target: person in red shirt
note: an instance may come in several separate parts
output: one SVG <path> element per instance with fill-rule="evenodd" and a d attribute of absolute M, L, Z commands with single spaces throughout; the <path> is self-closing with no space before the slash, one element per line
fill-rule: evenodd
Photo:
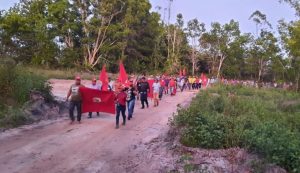
<path fill-rule="evenodd" d="M 176 83 L 174 79 L 175 78 L 171 78 L 170 83 L 169 81 L 170 92 L 171 96 L 174 95 L 175 95 L 174 92 L 176 88 Z"/>
<path fill-rule="evenodd" d="M 121 88 L 118 88 L 120 92 L 117 93 L 116 98 L 116 129 L 120 128 L 119 127 L 119 121 L 120 113 L 122 114 L 123 120 L 123 124 L 121 125 L 125 125 L 126 123 L 126 117 L 125 113 L 126 109 L 126 101 L 127 95 L 125 91 L 125 89 L 120 87 Z"/>

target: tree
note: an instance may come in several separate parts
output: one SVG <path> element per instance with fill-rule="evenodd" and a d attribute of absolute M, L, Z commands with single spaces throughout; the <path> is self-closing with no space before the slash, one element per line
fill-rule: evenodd
<path fill-rule="evenodd" d="M 256 25 L 256 36 L 260 35 L 259 34 L 259 30 L 262 29 L 266 29 L 262 27 L 268 26 L 266 27 L 272 28 L 272 26 L 268 20 L 267 21 L 267 16 L 261 12 L 257 10 L 258 11 L 256 11 L 248 18 L 251 19 L 252 19 Z"/>
<path fill-rule="evenodd" d="M 195 73 L 195 70 L 197 62 L 197 55 L 196 55 L 200 47 L 199 41 L 202 35 L 205 31 L 205 24 L 198 21 L 198 19 L 193 19 L 188 22 L 186 30 L 187 31 L 187 35 L 190 40 L 192 47 L 191 51 L 192 51 L 191 55 L 192 67 L 192 75 L 196 74 Z"/>
<path fill-rule="evenodd" d="M 223 25 L 223 26 L 219 23 L 218 22 L 212 23 L 210 31 L 204 34 L 200 40 L 202 43 L 203 47 L 205 51 L 211 58 L 212 73 L 218 77 L 216 78 L 220 78 L 221 74 L 222 67 L 225 60 L 234 53 L 233 52 L 237 50 L 233 48 L 235 44 L 237 44 L 240 40 L 241 42 L 241 33 L 239 27 L 239 23 L 234 21 L 235 20 L 232 20 L 228 23 Z"/>
<path fill-rule="evenodd" d="M 188 43 L 187 42 L 187 37 L 185 32 L 184 34 L 184 22 L 182 14 L 178 14 L 177 17 L 177 21 L 176 23 L 169 26 L 168 26 L 171 36 L 169 41 L 171 45 L 169 52 L 169 57 L 167 58 L 167 62 L 168 66 L 167 67 L 167 71 L 174 73 L 174 72 L 178 72 L 179 70 L 183 65 L 181 61 L 181 60 L 184 56 L 185 52 L 187 48 Z"/>
<path fill-rule="evenodd" d="M 120 14 L 124 7 L 124 2 L 117 0 L 107 0 L 97 1 L 77 0 L 75 3 L 78 8 L 79 12 L 81 16 L 81 21 L 83 28 L 84 37 L 83 41 L 84 51 L 84 65 L 88 68 L 92 68 L 99 63 L 100 59 L 110 46 L 112 46 L 115 42 L 115 40 L 109 39 L 107 36 L 110 28 L 112 28 L 112 23 L 116 16 Z"/>
<path fill-rule="evenodd" d="M 255 39 L 252 44 L 251 47 L 252 58 L 254 59 L 255 64 L 251 64 L 255 67 L 257 67 L 257 81 L 261 82 L 262 78 L 263 75 L 268 68 L 272 63 L 272 59 L 273 60 L 277 57 L 280 50 L 278 46 L 277 45 L 277 40 L 273 34 L 271 32 L 267 31 L 261 31 L 259 38 Z"/>
<path fill-rule="evenodd" d="M 291 7 L 293 7 L 296 11 L 296 15 L 299 16 L 300 16 L 300 4 L 299 0 L 278 0 L 281 2 L 285 2 L 291 5 Z"/>
<path fill-rule="evenodd" d="M 288 77 L 290 81 L 294 82 L 296 91 L 299 91 L 300 85 L 300 34 L 300 21 L 293 22 L 288 24 L 281 21 L 279 29 L 281 37 L 282 42 L 289 56 L 287 59 L 288 63 L 287 64 Z"/>

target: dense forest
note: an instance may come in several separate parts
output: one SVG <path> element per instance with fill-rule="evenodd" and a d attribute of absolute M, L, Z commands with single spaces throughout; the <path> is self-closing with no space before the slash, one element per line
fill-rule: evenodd
<path fill-rule="evenodd" d="M 190 75 L 206 72 L 211 76 L 235 79 L 250 79 L 261 81 L 292 82 L 295 88 L 299 91 L 300 67 L 300 21 L 279 21 L 277 26 L 271 26 L 266 15 L 262 12 L 256 11 L 248 16 L 256 27 L 256 33 L 244 33 L 240 31 L 239 22 L 232 20 L 225 24 L 217 22 L 212 22 L 210 28 L 197 19 L 185 21 L 183 14 L 177 14 L 177 23 L 170 23 L 170 13 L 166 21 L 160 15 L 160 8 L 152 8 L 149 0 L 21 0 L 15 6 L 6 11 L 0 11 L 0 59 L 12 59 L 18 64 L 51 68 L 73 68 L 94 71 L 101 69 L 102 65 L 106 64 L 110 72 L 116 72 L 118 61 L 122 60 L 130 73 L 165 73 L 173 74 L 184 68 L 188 69 Z M 281 3 L 289 3 L 296 12 L 296 16 L 300 16 L 300 3 L 296 0 L 282 0 Z"/>

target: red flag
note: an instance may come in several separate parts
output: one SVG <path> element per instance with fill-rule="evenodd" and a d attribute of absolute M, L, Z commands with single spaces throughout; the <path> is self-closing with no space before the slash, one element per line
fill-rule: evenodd
<path fill-rule="evenodd" d="M 120 70 L 119 75 L 119 79 L 118 77 L 119 81 L 123 84 L 126 84 L 128 81 L 128 77 L 124 66 L 122 62 L 120 62 L 119 69 Z"/>
<path fill-rule="evenodd" d="M 115 96 L 113 92 L 107 91 L 101 91 L 84 87 L 83 86 L 80 90 L 82 97 L 82 113 L 91 112 L 104 112 L 112 114 L 115 114 L 115 104 L 114 99 L 115 101 Z"/>
<path fill-rule="evenodd" d="M 204 73 L 202 73 L 201 75 L 202 85 L 204 89 L 207 85 L 208 79 Z"/>
<path fill-rule="evenodd" d="M 180 68 L 179 76 L 181 77 L 183 74 L 182 75 L 182 70 Z"/>
<path fill-rule="evenodd" d="M 150 88 L 150 92 L 148 93 L 148 97 L 153 98 L 153 86 L 152 88 L 154 81 L 154 79 L 149 79 L 148 82 Z"/>
<path fill-rule="evenodd" d="M 108 77 L 106 72 L 106 68 L 105 65 L 103 65 L 102 70 L 100 74 L 99 79 L 102 83 L 102 91 L 108 91 Z"/>
<path fill-rule="evenodd" d="M 183 72 L 183 76 L 186 76 L 186 69 L 184 67 L 182 74 Z"/>

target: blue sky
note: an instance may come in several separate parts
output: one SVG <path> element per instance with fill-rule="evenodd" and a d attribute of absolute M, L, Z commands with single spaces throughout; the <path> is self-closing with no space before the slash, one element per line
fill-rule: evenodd
<path fill-rule="evenodd" d="M 176 18 L 176 14 L 181 13 L 183 14 L 185 21 L 195 18 L 197 18 L 208 26 L 212 22 L 217 21 L 221 23 L 225 23 L 231 21 L 229 20 L 234 19 L 240 22 L 240 27 L 243 32 L 255 32 L 255 26 L 252 21 L 248 20 L 250 15 L 256 10 L 259 10 L 267 15 L 268 19 L 276 30 L 277 21 L 284 18 L 287 22 L 295 19 L 294 10 L 290 8 L 287 4 L 280 4 L 278 1 L 280 0 L 174 0 L 172 8 L 172 21 L 174 22 Z M 168 0 L 149 0 L 152 4 L 154 11 L 157 11 L 155 7 L 160 5 L 162 8 L 161 12 L 163 17 L 163 9 L 168 6 Z M 0 9 L 7 9 L 12 6 L 16 2 L 19 0 L 0 0 Z"/>
<path fill-rule="evenodd" d="M 176 19 L 176 14 L 182 13 L 186 22 L 191 19 L 196 18 L 208 26 L 213 22 L 217 21 L 223 24 L 233 19 L 240 22 L 240 27 L 243 32 L 255 32 L 255 26 L 252 21 L 248 20 L 250 16 L 254 11 L 259 10 L 263 13 L 266 14 L 268 19 L 273 26 L 275 30 L 277 27 L 278 20 L 283 19 L 287 21 L 296 20 L 295 11 L 286 4 L 282 3 L 279 3 L 279 0 L 174 0 L 172 7 L 172 21 L 174 22 Z M 158 10 L 154 7 L 161 6 L 162 8 L 161 13 L 163 16 L 163 9 L 168 7 L 168 0 L 149 0 L 152 4 L 154 12 Z"/>

